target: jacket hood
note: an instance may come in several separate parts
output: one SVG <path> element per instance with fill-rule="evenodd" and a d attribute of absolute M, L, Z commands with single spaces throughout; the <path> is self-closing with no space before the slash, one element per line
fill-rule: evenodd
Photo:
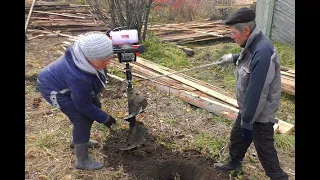
<path fill-rule="evenodd" d="M 93 67 L 88 61 L 84 54 L 81 50 L 77 41 L 76 41 L 70 49 L 71 54 L 74 62 L 77 67 L 85 72 L 92 74 L 97 76 L 105 88 L 105 82 L 102 81 L 99 76 L 99 73 L 101 73 L 104 77 L 106 80 L 106 75 L 104 71 L 105 70 L 99 70 Z"/>

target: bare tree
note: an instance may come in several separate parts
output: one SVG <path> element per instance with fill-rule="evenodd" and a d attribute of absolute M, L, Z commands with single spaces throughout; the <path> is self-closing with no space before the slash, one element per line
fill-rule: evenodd
<path fill-rule="evenodd" d="M 137 29 L 139 37 L 139 40 L 145 40 L 147 28 L 148 19 L 152 2 L 155 0 L 108 0 L 109 4 L 109 9 L 112 21 L 112 26 L 114 27 L 125 26 L 129 28 L 130 29 Z M 143 32 L 141 35 L 142 31 L 142 27 L 144 27 Z"/>
<path fill-rule="evenodd" d="M 102 7 L 101 2 L 97 0 L 87 0 L 87 2 L 90 6 L 93 11 L 99 20 L 102 20 L 106 25 L 107 23 L 107 21 L 105 16 L 103 15 L 101 7 Z"/>
<path fill-rule="evenodd" d="M 109 13 L 111 17 L 111 28 L 119 27 L 123 27 L 125 26 L 130 29 L 137 29 L 139 38 L 139 40 L 145 40 L 149 15 L 151 6 L 154 0 L 106 0 L 109 8 Z M 101 9 L 101 5 L 99 0 L 87 0 L 88 4 L 92 7 L 93 11 L 97 14 L 98 18 L 106 23 L 106 18 L 102 16 Z"/>

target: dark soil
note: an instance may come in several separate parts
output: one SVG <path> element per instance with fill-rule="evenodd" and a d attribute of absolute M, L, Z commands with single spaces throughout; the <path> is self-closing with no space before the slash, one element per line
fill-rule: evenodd
<path fill-rule="evenodd" d="M 206 180 L 210 179 L 215 180 L 229 179 L 227 175 L 216 171 L 213 167 L 214 160 L 203 158 L 200 152 L 193 150 L 189 150 L 181 152 L 174 152 L 156 144 L 156 140 L 157 138 L 150 134 L 147 134 L 145 142 L 140 147 L 130 150 L 124 151 L 119 149 L 127 145 L 125 140 L 128 135 L 128 131 L 124 130 L 112 134 L 108 141 L 107 140 L 103 149 L 107 156 L 106 161 L 108 166 L 116 168 L 120 165 L 123 165 L 124 169 L 136 179 L 151 180 L 175 180 L 180 178 L 180 180 Z M 142 123 L 140 126 L 144 126 Z"/>

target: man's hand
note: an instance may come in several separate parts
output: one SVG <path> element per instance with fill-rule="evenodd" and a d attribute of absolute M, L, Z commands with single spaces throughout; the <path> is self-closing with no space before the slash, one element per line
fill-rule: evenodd
<path fill-rule="evenodd" d="M 243 137 L 244 139 L 247 143 L 251 143 L 252 141 L 252 130 L 247 130 L 249 129 L 242 128 Z"/>
<path fill-rule="evenodd" d="M 116 121 L 110 114 L 108 120 L 104 123 L 103 123 L 106 127 L 110 129 L 113 124 L 116 124 Z"/>
<path fill-rule="evenodd" d="M 228 63 L 232 63 L 233 61 L 233 57 L 231 53 L 227 54 L 226 54 L 222 56 L 219 60 L 220 61 L 218 61 L 214 64 L 219 65 L 223 65 Z"/>

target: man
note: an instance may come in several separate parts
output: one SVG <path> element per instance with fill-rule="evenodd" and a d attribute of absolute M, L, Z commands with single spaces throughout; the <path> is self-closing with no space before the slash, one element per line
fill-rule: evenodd
<path fill-rule="evenodd" d="M 99 162 L 88 157 L 88 147 L 98 147 L 98 142 L 90 140 L 90 133 L 92 124 L 94 120 L 105 125 L 109 128 L 116 123 L 115 119 L 101 109 L 101 104 L 97 94 L 105 87 L 106 79 L 105 70 L 114 56 L 112 42 L 106 34 L 99 32 L 91 32 L 85 34 L 80 38 L 71 46 L 67 49 L 64 55 L 41 70 L 38 76 L 38 88 L 43 96 L 52 106 L 60 109 L 63 113 L 67 115 L 73 126 L 73 141 L 71 147 L 75 146 L 76 162 L 76 168 L 81 169 L 93 170 L 100 169 L 104 166 L 104 163 Z"/>
<path fill-rule="evenodd" d="M 277 121 L 275 117 L 280 103 L 281 91 L 280 66 L 278 56 L 274 46 L 270 40 L 256 27 L 255 20 L 255 11 L 249 8 L 241 8 L 229 16 L 225 22 L 231 29 L 231 37 L 242 49 L 239 54 L 227 54 L 221 57 L 221 60 L 217 62 L 218 66 L 228 63 L 234 63 L 236 66 L 236 96 L 239 107 L 239 111 L 238 116 L 233 126 L 231 133 L 229 151 L 229 158 L 227 163 L 214 163 L 215 168 L 225 171 L 229 171 L 233 170 L 241 172 L 241 162 L 245 156 L 245 154 L 252 141 L 257 151 L 259 159 L 268 177 L 273 180 L 287 180 L 288 176 L 280 167 L 277 152 L 274 146 L 274 131 L 273 126 Z"/>

